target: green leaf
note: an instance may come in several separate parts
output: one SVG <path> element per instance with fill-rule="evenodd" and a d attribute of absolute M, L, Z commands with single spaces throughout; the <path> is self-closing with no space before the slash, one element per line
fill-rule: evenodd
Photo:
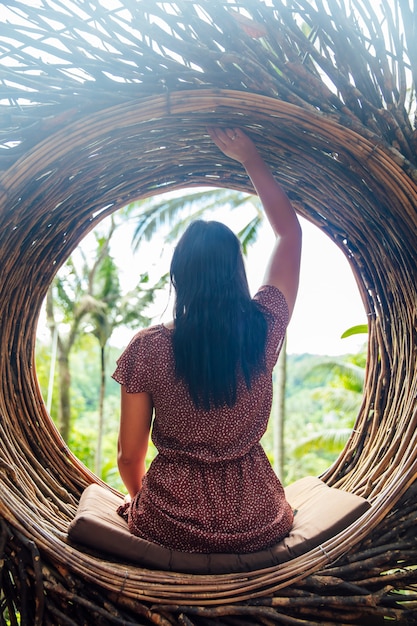
<path fill-rule="evenodd" d="M 238 238 L 240 239 L 242 247 L 243 252 L 246 256 L 249 246 L 256 241 L 259 230 L 260 225 L 262 221 L 262 216 L 258 214 L 238 233 Z"/>
<path fill-rule="evenodd" d="M 366 324 L 360 324 L 351 327 L 342 333 L 341 338 L 347 338 L 347 337 L 359 334 L 367 334 L 368 332 L 368 325 Z"/>

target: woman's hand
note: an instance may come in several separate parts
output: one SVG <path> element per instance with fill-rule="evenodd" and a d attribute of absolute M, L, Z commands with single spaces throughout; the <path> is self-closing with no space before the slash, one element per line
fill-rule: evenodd
<path fill-rule="evenodd" d="M 244 164 L 249 161 L 254 157 L 259 157 L 257 148 L 251 139 L 239 128 L 227 128 L 223 129 L 218 127 L 211 127 L 207 129 L 208 133 L 213 141 L 222 152 L 227 156 Z"/>

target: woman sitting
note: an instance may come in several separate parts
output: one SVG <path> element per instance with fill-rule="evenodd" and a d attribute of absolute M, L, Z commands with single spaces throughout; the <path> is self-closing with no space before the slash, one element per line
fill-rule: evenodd
<path fill-rule="evenodd" d="M 176 247 L 171 264 L 171 279 L 176 298 L 173 323 L 156 325 L 137 333 L 118 361 L 114 377 L 121 385 L 121 414 L 118 447 L 118 468 L 129 495 L 126 504 L 118 510 L 128 522 L 130 532 L 147 540 L 177 551 L 207 553 L 245 553 L 262 550 L 277 543 L 288 534 L 293 522 L 293 513 L 285 498 L 284 491 L 259 442 L 267 427 L 272 401 L 272 371 L 280 351 L 297 294 L 301 251 L 301 229 L 292 205 L 251 140 L 241 129 L 211 128 L 208 134 L 225 155 L 240 162 L 250 178 L 276 236 L 276 242 L 268 263 L 263 284 L 254 297 L 250 295 L 239 241 L 229 228 L 218 222 L 196 221 L 189 226 Z M 152 426 L 152 440 L 159 452 L 146 472 L 145 460 Z"/>

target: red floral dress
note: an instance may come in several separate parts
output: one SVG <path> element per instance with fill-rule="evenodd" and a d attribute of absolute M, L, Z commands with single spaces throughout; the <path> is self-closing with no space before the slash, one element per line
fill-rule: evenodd
<path fill-rule="evenodd" d="M 160 324 L 137 333 L 119 359 L 113 377 L 131 393 L 147 392 L 152 396 L 154 411 L 152 438 L 158 453 L 144 477 L 142 490 L 121 513 L 127 520 L 131 533 L 168 548 L 186 552 L 215 553 L 246 553 L 261 550 L 275 544 L 288 534 L 293 522 L 293 513 L 285 498 L 283 487 L 274 472 L 259 442 L 266 429 L 272 404 L 272 371 L 281 348 L 288 321 L 288 308 L 282 293 L 275 287 L 263 286 L 254 297 L 269 313 L 266 352 L 266 371 L 256 377 L 249 392 L 243 380 L 238 383 L 237 403 L 231 408 L 223 407 L 208 411 L 196 409 L 183 382 L 175 378 L 171 337 L 173 331 Z"/>

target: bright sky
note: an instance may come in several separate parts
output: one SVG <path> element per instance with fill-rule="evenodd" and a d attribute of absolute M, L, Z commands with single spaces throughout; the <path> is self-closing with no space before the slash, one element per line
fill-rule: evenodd
<path fill-rule="evenodd" d="M 294 312 L 289 326 L 287 348 L 289 353 L 303 353 L 335 355 L 358 352 L 366 342 L 367 336 L 363 334 L 341 339 L 342 332 L 355 325 L 367 323 L 367 318 L 355 279 L 346 257 L 330 239 L 316 227 L 305 220 L 301 220 L 303 232 L 303 249 L 299 292 Z"/>
<path fill-rule="evenodd" d="M 368 323 L 365 312 L 353 274 L 344 255 L 328 237 L 308 221 L 300 219 L 303 231 L 303 249 L 299 292 L 294 312 L 288 330 L 287 352 L 294 354 L 306 353 L 324 355 L 335 355 L 358 352 L 366 342 L 367 336 L 363 334 L 341 339 L 342 332 L 353 326 Z M 173 246 L 164 243 L 163 236 L 157 236 L 149 242 L 143 241 L 137 254 L 131 251 L 132 224 L 121 227 L 115 234 L 112 253 L 121 269 L 120 277 L 123 291 L 135 288 L 142 273 L 149 272 L 151 284 L 169 269 Z M 256 243 L 251 246 L 246 263 L 248 278 L 252 294 L 261 285 L 266 264 L 273 245 L 273 234 L 266 222 L 261 229 Z M 222 211 L 217 214 L 210 214 L 206 219 L 217 219 L 225 223 L 236 232 L 253 217 L 253 209 L 248 208 L 249 213 L 239 209 L 239 215 L 234 211 Z M 151 312 L 154 324 L 172 319 L 173 301 L 168 289 L 161 293 Z M 111 344 L 121 349 L 125 347 L 135 332 L 130 329 L 118 329 L 113 335 Z M 45 325 L 43 311 L 38 329 L 39 335 L 46 340 L 50 337 Z"/>
<path fill-rule="evenodd" d="M 332 355 L 354 353 L 360 350 L 366 341 L 366 335 L 358 335 L 341 340 L 342 333 L 353 325 L 366 324 L 367 318 L 354 277 L 347 260 L 335 244 L 316 227 L 302 218 L 303 238 L 303 250 L 299 293 L 296 305 L 288 331 L 288 352 Z M 168 271 L 172 250 L 171 246 L 164 246 L 160 238 L 141 244 L 141 251 L 136 255 L 131 254 L 128 243 L 132 234 L 121 231 L 118 234 L 119 240 L 114 251 L 119 249 L 123 263 L 122 283 L 125 289 L 133 288 L 140 274 L 148 270 L 152 279 L 157 279 L 164 271 Z M 251 248 L 246 263 L 249 283 L 253 294 L 261 284 L 268 256 L 273 244 L 273 235 L 266 223 L 262 228 L 257 241 Z M 158 323 L 172 319 L 173 302 L 167 290 L 158 300 L 153 311 L 153 322 Z M 237 214 L 232 211 L 226 211 L 220 216 L 211 214 L 206 219 L 220 219 L 237 232 Z M 130 330 L 120 330 L 115 333 L 112 343 L 120 347 L 126 345 L 134 332 Z M 243 214 L 241 220 L 245 222 L 246 218 Z"/>

